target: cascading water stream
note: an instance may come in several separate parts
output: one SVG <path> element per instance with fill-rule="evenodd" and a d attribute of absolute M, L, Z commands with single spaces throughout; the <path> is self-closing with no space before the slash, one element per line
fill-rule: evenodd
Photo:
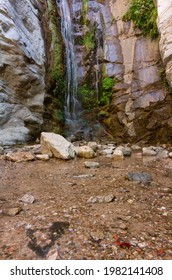
<path fill-rule="evenodd" d="M 77 124 L 80 105 L 77 96 L 78 83 L 77 78 L 77 67 L 75 55 L 74 41 L 72 35 L 72 23 L 69 5 L 67 0 L 56 0 L 58 6 L 60 10 L 61 22 L 61 31 L 65 46 L 66 67 L 66 71 L 67 87 L 65 98 L 65 106 L 64 110 L 65 114 L 65 120 L 69 130 L 73 133 L 76 128 Z"/>

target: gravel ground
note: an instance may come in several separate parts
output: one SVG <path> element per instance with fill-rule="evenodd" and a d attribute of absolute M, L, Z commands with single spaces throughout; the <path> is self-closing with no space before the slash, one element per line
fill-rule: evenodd
<path fill-rule="evenodd" d="M 87 168 L 83 165 L 86 160 L 79 158 L 67 161 L 52 159 L 46 162 L 40 161 L 17 163 L 0 160 L 0 259 L 63 259 L 67 260 L 74 259 L 121 259 L 125 260 L 148 259 L 172 259 L 172 186 L 171 182 L 172 174 L 172 159 L 160 159 L 149 157 L 144 157 L 137 155 L 116 161 L 108 157 L 101 155 L 89 161 L 99 162 L 99 168 Z M 126 176 L 127 172 L 148 172 L 152 179 L 143 182 L 127 180 Z M 21 201 L 22 197 L 27 194 L 33 196 L 36 201 L 28 203 Z"/>

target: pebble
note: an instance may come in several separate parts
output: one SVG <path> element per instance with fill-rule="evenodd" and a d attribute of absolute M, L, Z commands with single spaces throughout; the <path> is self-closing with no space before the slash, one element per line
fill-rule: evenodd
<path fill-rule="evenodd" d="M 146 242 L 140 242 L 139 244 L 138 242 L 138 247 L 142 249 L 146 247 L 148 247 L 148 243 Z"/>
<path fill-rule="evenodd" d="M 119 225 L 120 230 L 121 229 L 126 230 L 128 228 L 126 224 L 122 223 Z"/>
<path fill-rule="evenodd" d="M 115 198 L 116 197 L 112 194 L 108 194 L 110 195 L 102 196 L 94 196 L 90 197 L 87 201 L 89 203 L 108 203 L 112 202 Z"/>
<path fill-rule="evenodd" d="M 141 182 L 146 183 L 150 182 L 152 179 L 150 174 L 146 172 L 128 172 L 125 177 L 127 179 L 130 181 L 137 181 Z"/>
<path fill-rule="evenodd" d="M 32 204 L 34 203 L 35 199 L 32 195 L 27 194 L 25 195 L 21 198 L 18 200 L 25 203 Z"/>
<path fill-rule="evenodd" d="M 172 157 L 172 153 L 171 151 L 168 155 L 171 159 Z"/>
<path fill-rule="evenodd" d="M 15 216 L 22 210 L 21 207 L 14 207 L 12 208 L 2 209 L 0 213 L 4 215 L 11 216 Z"/>
<path fill-rule="evenodd" d="M 80 175 L 74 175 L 73 178 L 88 178 L 96 176 L 93 174 L 82 174 Z"/>
<path fill-rule="evenodd" d="M 38 154 L 35 156 L 37 160 L 39 160 L 48 161 L 50 157 L 49 156 L 48 154 Z"/>
<path fill-rule="evenodd" d="M 99 167 L 99 163 L 97 162 L 85 161 L 87 162 L 84 162 L 85 167 L 88 168 L 98 168 Z"/>
<path fill-rule="evenodd" d="M 103 240 L 104 239 L 104 235 L 101 231 L 97 230 L 93 231 L 91 231 L 90 234 L 91 238 L 95 241 L 97 242 Z"/>

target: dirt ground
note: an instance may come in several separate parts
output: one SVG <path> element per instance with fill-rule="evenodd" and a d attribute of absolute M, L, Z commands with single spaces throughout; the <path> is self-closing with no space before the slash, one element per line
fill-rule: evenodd
<path fill-rule="evenodd" d="M 172 259 L 172 186 L 171 181 L 172 159 L 152 159 L 135 155 L 124 160 L 115 161 L 100 154 L 97 158 L 90 160 L 100 162 L 99 168 L 89 169 L 84 166 L 85 159 L 76 159 L 67 161 L 52 159 L 46 162 L 40 161 L 17 163 L 0 160 L 0 259 L 31 259 L 103 259 L 107 260 L 114 259 Z M 125 178 L 128 171 L 137 172 L 148 172 L 152 177 L 152 181 L 147 183 L 131 182 Z M 88 199 L 93 196 L 106 196 L 110 194 L 114 195 L 114 201 L 107 203 L 89 203 Z M 33 195 L 35 199 L 33 204 L 24 203 L 19 200 L 25 194 Z M 18 206 L 21 211 L 17 215 L 8 216 L 5 211 Z M 79 176 L 84 174 L 87 176 Z"/>

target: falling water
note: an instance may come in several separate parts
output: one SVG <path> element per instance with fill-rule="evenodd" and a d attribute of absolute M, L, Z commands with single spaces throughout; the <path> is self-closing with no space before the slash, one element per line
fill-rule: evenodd
<path fill-rule="evenodd" d="M 66 64 L 67 87 L 65 98 L 65 107 L 64 109 L 65 113 L 65 117 L 66 123 L 71 131 L 74 130 L 77 123 L 79 107 L 79 103 L 77 97 L 77 90 L 78 86 L 77 75 L 77 68 L 75 54 L 74 41 L 72 35 L 72 23 L 70 11 L 68 1 L 66 0 L 56 0 L 60 10 L 61 22 L 61 31 L 65 46 Z"/>
<path fill-rule="evenodd" d="M 96 78 L 95 79 L 95 83 L 96 95 L 98 101 L 99 99 L 99 57 L 100 43 L 100 39 L 99 35 L 98 28 L 96 28 L 96 38 L 97 44 L 96 57 L 96 61 L 95 74 Z"/>

